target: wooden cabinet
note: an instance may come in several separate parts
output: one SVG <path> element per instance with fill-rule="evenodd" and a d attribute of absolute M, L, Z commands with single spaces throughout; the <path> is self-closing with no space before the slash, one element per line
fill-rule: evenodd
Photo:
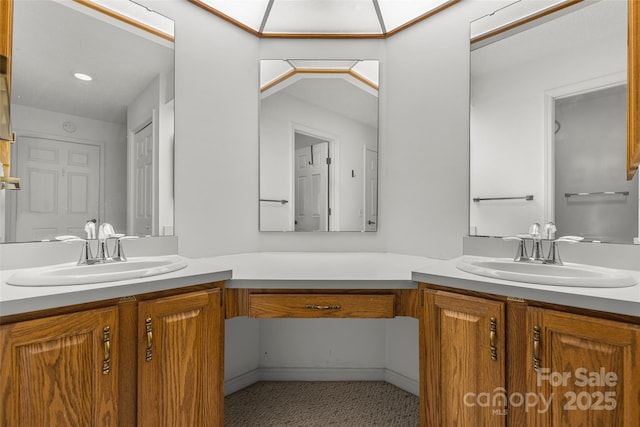
<path fill-rule="evenodd" d="M 515 300 L 503 297 L 421 284 L 422 316 L 420 322 L 421 426 L 459 425 L 464 426 L 529 426 L 534 427 L 583 426 L 632 427 L 640 424 L 640 319 L 628 317 L 621 321 L 619 316 L 566 308 L 577 313 L 566 312 L 563 307 L 532 301 Z"/>
<path fill-rule="evenodd" d="M 138 426 L 223 426 L 223 351 L 223 324 L 224 318 L 221 308 L 221 291 L 217 289 L 212 291 L 205 291 L 140 302 L 138 312 L 139 339 L 138 386 Z"/>
<path fill-rule="evenodd" d="M 0 413 L 1 425 L 8 427 L 17 426 L 117 426 L 118 357 L 114 357 L 118 338 L 118 319 L 116 307 L 108 307 L 0 326 L 0 369 L 2 409 Z"/>
<path fill-rule="evenodd" d="M 299 293 L 297 294 L 249 294 L 249 317 L 258 318 L 391 318 L 395 317 L 394 308 L 394 294 L 307 294 Z"/>
<path fill-rule="evenodd" d="M 223 347 L 224 313 L 222 301 L 222 289 L 219 283 L 95 303 L 101 307 L 79 311 L 86 306 L 60 308 L 65 313 L 54 316 L 38 313 L 32 319 L 12 321 L 0 325 L 0 425 L 5 426 L 188 426 L 223 426 Z"/>
<path fill-rule="evenodd" d="M 526 368 L 529 400 L 536 403 L 527 413 L 529 426 L 637 426 L 640 422 L 640 326 L 540 308 L 529 308 L 528 323 L 530 365 Z"/>
<path fill-rule="evenodd" d="M 505 394 L 505 363 L 504 304 L 500 302 L 447 292 L 426 290 L 424 294 L 424 310 L 420 327 L 421 347 L 420 363 L 421 367 L 421 426 L 455 425 L 460 426 L 505 426 L 505 403 L 502 399 L 498 406 L 486 405 L 486 396 L 492 396 L 496 393 Z"/>

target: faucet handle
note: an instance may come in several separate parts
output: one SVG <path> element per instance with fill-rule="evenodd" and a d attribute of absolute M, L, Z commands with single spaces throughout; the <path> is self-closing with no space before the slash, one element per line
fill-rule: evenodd
<path fill-rule="evenodd" d="M 578 236 L 563 236 L 559 238 L 552 241 L 549 250 L 548 254 L 546 258 L 542 263 L 548 264 L 559 265 L 563 265 L 558 248 L 558 243 L 565 242 L 570 244 L 574 244 L 584 239 Z"/>
<path fill-rule="evenodd" d="M 530 259 L 527 253 L 524 237 L 518 236 L 506 236 L 501 239 L 508 241 L 514 240 L 519 242 L 516 254 L 513 260 L 517 262 L 524 261 L 529 261 Z"/>
<path fill-rule="evenodd" d="M 122 234 L 114 234 L 112 237 L 116 238 L 116 245 L 114 251 L 113 259 L 119 261 L 126 261 L 127 259 L 124 253 L 122 242 L 124 240 L 128 240 L 137 239 L 139 236 L 129 236 Z"/>
<path fill-rule="evenodd" d="M 562 236 L 555 240 L 559 241 L 572 243 L 570 242 L 574 242 L 573 243 L 579 242 L 584 240 L 584 237 L 578 236 L 573 236 L 569 235 L 565 236 Z"/>
<path fill-rule="evenodd" d="M 60 236 L 56 236 L 55 239 L 64 243 L 79 242 L 83 242 L 79 259 L 76 265 L 83 265 L 90 264 L 93 258 L 89 241 L 76 236 L 70 235 L 64 235 Z"/>

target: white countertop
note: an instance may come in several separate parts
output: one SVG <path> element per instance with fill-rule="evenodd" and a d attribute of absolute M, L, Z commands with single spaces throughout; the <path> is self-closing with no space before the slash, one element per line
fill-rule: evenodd
<path fill-rule="evenodd" d="M 227 268 L 216 265 L 213 258 L 199 258 L 189 259 L 187 267 L 170 273 L 138 279 L 115 281 L 84 285 L 46 286 L 35 286 L 31 287 L 7 285 L 6 281 L 11 275 L 21 270 L 0 270 L 0 315 L 4 316 L 33 311 L 128 296 L 195 285 L 200 284 L 228 280 L 231 276 L 231 271 Z"/>
<path fill-rule="evenodd" d="M 416 256 L 387 253 L 343 252 L 258 252 L 205 258 L 189 259 L 187 267 L 171 273 L 139 279 L 109 282 L 87 285 L 27 287 L 6 285 L 8 276 L 20 270 L 4 270 L 0 272 L 0 315 L 7 315 L 115 298 L 218 281 L 227 281 L 226 288 L 328 289 L 417 289 L 417 282 L 426 282 L 456 288 L 622 314 L 640 316 L 640 285 L 623 288 L 589 288 L 540 285 L 483 277 L 461 271 L 455 268 L 461 257 L 445 261 Z M 636 277 L 640 280 L 640 271 L 631 271 Z"/>
<path fill-rule="evenodd" d="M 462 257 L 458 257 L 450 260 L 437 262 L 413 271 L 412 277 L 415 281 L 440 285 L 455 288 L 537 301 L 635 316 L 640 316 L 640 285 L 620 288 L 596 288 L 541 285 L 485 277 L 458 270 L 456 266 Z M 628 270 L 630 274 L 634 275 L 640 284 L 640 272 Z"/>

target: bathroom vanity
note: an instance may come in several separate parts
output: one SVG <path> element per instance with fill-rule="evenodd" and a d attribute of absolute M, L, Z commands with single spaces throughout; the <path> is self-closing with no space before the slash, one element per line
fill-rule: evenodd
<path fill-rule="evenodd" d="M 638 285 L 632 287 L 603 289 L 537 285 L 474 276 L 456 269 L 458 259 L 444 262 L 414 274 L 414 279 L 420 282 L 420 362 L 421 426 L 438 426 L 454 421 L 456 425 L 531 426 L 586 425 L 634 426 L 640 419 L 640 384 L 637 380 L 640 369 L 640 313 Z"/>
<path fill-rule="evenodd" d="M 405 315 L 419 320 L 421 426 L 438 426 L 443 424 L 515 426 L 598 425 L 635 426 L 639 418 L 640 291 L 638 286 L 605 289 L 536 285 L 477 276 L 455 268 L 460 259 L 445 261 L 395 254 L 355 253 L 251 253 L 192 260 L 185 269 L 150 278 L 86 285 L 27 288 L 8 286 L 3 272 L 0 326 L 3 425 L 10 426 L 45 420 L 47 425 L 73 424 L 114 425 L 157 425 L 166 419 L 175 425 L 223 425 L 223 388 L 224 320 L 239 316 L 258 318 L 388 318 Z"/>
<path fill-rule="evenodd" d="M 2 295 L 2 316 L 0 320 L 0 399 L 3 407 L 1 425 L 84 425 L 107 426 L 172 424 L 178 425 L 223 426 L 223 410 L 224 280 L 230 277 L 230 271 L 196 260 L 183 270 L 151 278 L 87 285 L 24 288 L 5 285 L 7 272 L 3 272 Z M 30 300 L 36 311 L 24 310 Z"/>

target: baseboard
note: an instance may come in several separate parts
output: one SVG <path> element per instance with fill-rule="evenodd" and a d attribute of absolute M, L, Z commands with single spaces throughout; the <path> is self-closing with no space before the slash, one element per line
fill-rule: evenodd
<path fill-rule="evenodd" d="M 225 396 L 231 394 L 247 387 L 258 382 L 262 380 L 260 370 L 259 368 L 248 372 L 229 379 L 224 382 L 224 392 Z"/>
<path fill-rule="evenodd" d="M 415 395 L 419 397 L 419 381 L 409 377 L 403 375 L 391 370 L 385 369 L 385 375 L 384 380 L 389 383 L 397 387 Z"/>
<path fill-rule="evenodd" d="M 419 382 L 396 372 L 383 368 L 258 368 L 225 381 L 224 386 L 225 395 L 231 394 L 260 381 L 384 381 L 415 395 L 419 395 Z"/>
<path fill-rule="evenodd" d="M 268 381 L 376 381 L 380 381 L 384 380 L 385 368 L 260 368 L 261 380 Z"/>

